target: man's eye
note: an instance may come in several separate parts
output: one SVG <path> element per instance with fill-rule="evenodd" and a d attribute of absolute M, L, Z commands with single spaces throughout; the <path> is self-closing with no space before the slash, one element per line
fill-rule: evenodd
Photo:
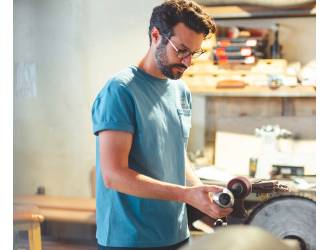
<path fill-rule="evenodd" d="M 187 50 L 183 49 L 184 50 L 179 49 L 178 52 L 182 54 L 191 53 Z"/>

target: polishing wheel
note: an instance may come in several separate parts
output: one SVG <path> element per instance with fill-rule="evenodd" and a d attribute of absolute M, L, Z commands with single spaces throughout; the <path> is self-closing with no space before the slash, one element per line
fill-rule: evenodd
<path fill-rule="evenodd" d="M 227 187 L 233 194 L 235 198 L 236 199 L 240 199 L 246 197 L 251 191 L 252 190 L 252 186 L 250 182 L 247 178 L 243 177 L 236 177 L 228 182 Z"/>
<path fill-rule="evenodd" d="M 315 201 L 304 197 L 296 196 L 279 196 L 270 199 L 262 203 L 252 210 L 245 223 L 250 225 L 259 227 L 264 229 L 280 239 L 294 239 L 298 241 L 302 250 L 312 250 L 316 249 L 316 205 Z"/>

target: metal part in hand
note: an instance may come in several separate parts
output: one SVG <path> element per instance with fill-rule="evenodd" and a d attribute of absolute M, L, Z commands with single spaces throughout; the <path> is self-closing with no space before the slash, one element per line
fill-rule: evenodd
<path fill-rule="evenodd" d="M 214 193 L 212 197 L 213 201 L 221 207 L 224 208 L 232 207 L 234 204 L 234 197 L 232 193 L 229 189 L 225 188 L 223 188 L 222 192 Z"/>

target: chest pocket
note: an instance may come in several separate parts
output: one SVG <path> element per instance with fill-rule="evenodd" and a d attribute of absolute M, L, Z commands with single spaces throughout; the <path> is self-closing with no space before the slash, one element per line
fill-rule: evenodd
<path fill-rule="evenodd" d="M 178 114 L 180 121 L 181 128 L 182 134 L 182 136 L 184 137 L 186 144 L 189 137 L 190 130 L 191 126 L 191 109 L 177 109 Z"/>

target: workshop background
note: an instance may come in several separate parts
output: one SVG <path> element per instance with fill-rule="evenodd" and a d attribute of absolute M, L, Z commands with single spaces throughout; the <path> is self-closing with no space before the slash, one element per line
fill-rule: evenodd
<path fill-rule="evenodd" d="M 80 0 L 14 0 L 14 193 L 14 197 L 38 194 L 45 194 L 50 196 L 92 198 L 94 194 L 93 183 L 93 171 L 95 164 L 95 140 L 91 125 L 91 105 L 96 95 L 111 75 L 129 65 L 136 64 L 149 48 L 148 32 L 149 20 L 153 8 L 164 1 L 158 0 L 133 1 L 129 0 L 100 0 L 96 1 Z M 216 22 L 222 32 L 205 44 L 209 57 L 198 59 L 184 77 L 193 94 L 192 126 L 188 148 L 189 158 L 196 167 L 205 171 L 198 172 L 206 179 L 211 167 L 220 169 L 231 175 L 251 175 L 251 167 L 258 156 L 261 143 L 267 143 L 267 138 L 275 139 L 272 150 L 279 150 L 279 156 L 275 160 L 289 167 L 284 170 L 278 167 L 278 174 L 302 177 L 315 177 L 316 99 L 315 65 L 316 31 L 315 7 L 308 6 L 301 8 L 289 8 L 282 11 L 260 10 L 249 16 L 241 9 L 220 9 L 216 6 L 207 6 L 216 18 Z M 222 50 L 219 41 L 233 39 L 242 32 L 246 35 L 255 31 L 263 34 L 257 43 L 264 41 L 266 48 L 251 61 L 231 62 L 229 56 Z M 278 30 L 280 51 L 273 55 L 270 48 L 275 42 L 275 30 Z M 224 148 L 221 141 L 236 142 L 230 147 Z M 79 233 L 85 237 L 93 234 L 93 230 Z M 242 153 L 242 159 L 227 158 Z M 232 168 L 224 166 L 221 162 L 232 164 Z M 229 156 L 222 160 L 223 153 Z M 259 173 L 260 177 L 265 177 L 265 173 Z M 79 240 L 79 236 L 73 235 L 74 239 Z M 295 159 L 288 158 L 291 153 Z M 256 85 L 250 84 L 256 79 Z M 301 166 L 305 172 L 301 174 Z"/>
<path fill-rule="evenodd" d="M 95 139 L 92 133 L 90 114 L 93 98 L 111 75 L 129 65 L 137 63 L 147 50 L 149 45 L 147 32 L 150 15 L 153 7 L 162 2 L 153 0 L 133 1 L 100 1 L 96 4 L 90 1 L 26 1 L 14 0 L 14 60 L 15 64 L 14 109 L 14 194 L 33 194 L 39 186 L 44 186 L 48 195 L 91 196 L 89 173 L 95 163 Z M 280 40 L 285 58 L 290 62 L 297 61 L 304 65 L 315 59 L 315 17 L 252 19 L 217 21 L 222 25 L 254 26 L 268 28 L 277 23 L 283 24 L 285 34 L 280 34 Z M 193 111 L 192 128 L 189 147 L 192 151 L 202 150 L 205 142 L 203 131 L 206 127 L 205 114 L 205 106 L 206 96 L 193 95 Z M 315 139 L 315 114 L 297 117 L 271 117 L 284 124 L 285 128 L 299 134 L 306 139 Z M 30 85 L 16 81 L 21 78 L 20 74 L 29 74 Z M 265 124 L 270 122 L 268 117 L 263 120 Z M 236 124 L 240 129 L 244 129 L 243 124 Z"/>

